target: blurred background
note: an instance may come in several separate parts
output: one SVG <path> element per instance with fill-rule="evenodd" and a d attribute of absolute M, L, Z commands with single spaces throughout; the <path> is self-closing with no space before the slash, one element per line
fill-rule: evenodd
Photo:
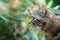
<path fill-rule="evenodd" d="M 46 4 L 46 7 L 49 8 L 60 9 L 60 2 L 59 4 L 60 0 L 0 0 L 0 40 L 45 40 L 45 37 L 43 33 L 39 28 L 39 30 L 35 29 L 30 25 L 29 24 L 30 16 L 29 9 L 31 12 L 34 11 L 36 8 L 36 4 L 37 6 L 36 2 L 40 1 L 38 2 L 42 1 L 43 4 Z"/>

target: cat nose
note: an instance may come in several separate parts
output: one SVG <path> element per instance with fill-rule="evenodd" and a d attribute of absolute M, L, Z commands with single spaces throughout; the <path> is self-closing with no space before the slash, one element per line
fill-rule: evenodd
<path fill-rule="evenodd" d="M 29 24 L 32 24 L 30 23 L 34 20 L 32 19 L 30 19 Z"/>
<path fill-rule="evenodd" d="M 30 19 L 28 24 L 29 24 L 33 21 L 30 21 L 33 19 Z"/>
<path fill-rule="evenodd" d="M 29 22 L 30 25 L 31 23 L 32 22 L 36 19 L 35 18 L 31 18 Z"/>

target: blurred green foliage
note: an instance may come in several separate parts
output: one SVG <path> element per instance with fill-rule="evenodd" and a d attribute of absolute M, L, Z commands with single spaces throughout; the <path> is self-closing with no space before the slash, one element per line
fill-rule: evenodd
<path fill-rule="evenodd" d="M 27 9 L 33 5 L 34 3 L 35 5 L 35 1 L 34 0 L 30 1 L 32 0 L 0 0 L 0 40 L 45 40 L 45 36 L 44 35 L 41 31 L 41 30 L 34 29 L 33 27 L 28 24 L 30 19 L 30 14 L 29 13 L 25 13 L 25 11 L 29 11 Z M 53 4 L 48 4 L 50 3 L 49 2 L 51 3 L 51 0 L 47 0 L 46 3 L 48 8 L 48 5 L 52 5 L 50 6 L 52 7 L 56 7 L 54 6 L 60 5 L 59 1 L 60 2 L 59 0 L 53 0 Z M 37 0 L 37 1 L 38 1 L 39 0 Z M 32 1 L 33 1 L 33 2 L 32 3 Z M 59 6 L 59 8 L 60 8 L 60 7 Z"/>
<path fill-rule="evenodd" d="M 29 0 L 12 0 L 14 1 L 10 0 L 0 0 L 0 9 L 1 7 L 0 14 L 0 40 L 40 40 L 44 39 L 45 40 L 44 37 L 45 39 L 44 35 L 40 35 L 42 34 L 39 30 L 35 29 L 29 25 L 28 26 L 29 20 L 30 18 L 29 13 L 25 13 L 26 10 L 27 12 L 26 8 L 27 9 L 31 6 L 32 6 L 33 3 Z"/>
<path fill-rule="evenodd" d="M 60 9 L 60 0 L 46 0 L 46 4 L 48 8 L 51 8 Z"/>

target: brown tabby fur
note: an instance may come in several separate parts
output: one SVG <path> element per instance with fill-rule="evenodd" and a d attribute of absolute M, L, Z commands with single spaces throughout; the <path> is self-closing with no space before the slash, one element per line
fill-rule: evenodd
<path fill-rule="evenodd" d="M 43 28 L 43 32 L 44 31 L 46 36 L 48 37 L 47 40 L 60 40 L 60 20 L 58 18 L 54 18 L 58 16 L 54 15 L 54 13 L 51 13 L 51 12 L 47 10 L 47 12 L 48 16 L 46 17 L 48 17 L 46 23 L 45 27 Z"/>
<path fill-rule="evenodd" d="M 52 11 L 48 9 L 45 9 L 45 11 L 44 12 L 42 12 L 43 16 L 40 16 L 42 14 L 40 13 L 41 11 L 39 13 L 36 11 L 33 12 L 33 15 L 35 15 L 35 16 L 31 16 L 37 20 L 32 19 L 32 21 L 30 21 L 30 24 L 35 26 L 36 28 L 37 26 L 41 27 L 41 30 L 44 31 L 45 35 L 46 35 L 46 40 L 60 40 L 60 16 L 55 15 L 55 13 Z M 45 25 L 42 25 L 42 26 L 38 24 L 44 24 L 45 23 Z M 42 21 L 41 19 L 43 19 Z M 38 18 L 38 17 L 40 17 Z M 41 18 L 39 19 L 39 18 Z M 38 22 L 38 21 L 40 21 Z M 36 26 L 36 25 L 38 25 Z M 35 14 L 36 14 L 36 15 Z M 44 16 L 44 17 L 43 16 Z M 58 18 L 59 17 L 59 18 Z M 45 21 L 45 22 L 44 22 Z M 43 22 L 43 23 L 42 22 Z"/>

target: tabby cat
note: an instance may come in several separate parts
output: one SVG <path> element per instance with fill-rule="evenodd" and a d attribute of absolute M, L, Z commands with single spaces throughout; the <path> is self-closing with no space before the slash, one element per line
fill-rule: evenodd
<path fill-rule="evenodd" d="M 44 8 L 46 9 L 42 8 L 39 8 L 33 12 L 32 11 L 30 24 L 35 27 L 40 27 L 41 30 L 44 31 L 46 38 L 46 40 L 60 40 L 60 10 L 56 10 L 51 8 L 52 9 Z"/>

